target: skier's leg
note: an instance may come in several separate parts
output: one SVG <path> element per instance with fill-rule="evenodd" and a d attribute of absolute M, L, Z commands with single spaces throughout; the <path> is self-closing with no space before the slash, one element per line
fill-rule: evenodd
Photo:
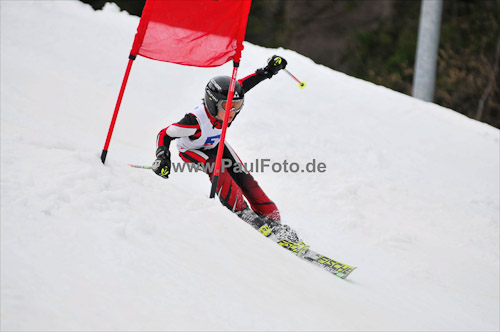
<path fill-rule="evenodd" d="M 267 236 L 271 235 L 279 239 L 286 239 L 293 242 L 300 242 L 296 232 L 286 225 L 280 224 L 280 214 L 275 204 L 266 195 L 252 176 L 246 170 L 242 162 L 234 152 L 229 145 L 226 145 L 223 155 L 223 161 L 216 190 L 222 204 L 235 213 L 242 219 Z M 202 166 L 212 182 L 217 149 L 205 151 L 195 150 L 190 150 L 180 153 L 181 158 L 187 162 L 199 163 Z M 250 209 L 245 201 L 244 196 L 248 199 L 251 205 L 252 209 Z M 267 224 L 269 233 L 261 228 Z"/>
<path fill-rule="evenodd" d="M 240 212 L 248 208 L 248 206 L 244 199 L 243 193 L 239 186 L 234 181 L 231 177 L 229 172 L 223 168 L 221 164 L 221 170 L 217 185 L 216 192 L 222 204 L 232 211 L 235 212 Z M 212 181 L 215 165 L 217 149 L 204 151 L 196 150 L 190 150 L 179 153 L 182 159 L 187 162 L 197 163 L 204 167 L 204 171 L 209 175 L 210 181 Z"/>
<path fill-rule="evenodd" d="M 252 175 L 248 172 L 239 158 L 229 144 L 226 144 L 224 149 L 220 172 L 216 192 L 222 204 L 234 212 L 240 212 L 248 208 L 244 198 L 246 197 L 252 208 L 258 215 L 280 222 L 280 215 L 277 207 L 274 202 L 269 199 Z M 187 162 L 197 163 L 203 166 L 211 181 L 212 181 L 217 149 L 204 151 L 198 150 L 188 150 L 179 154 L 182 159 Z"/>
<path fill-rule="evenodd" d="M 223 158 L 231 161 L 231 167 L 229 167 L 228 172 L 239 187 L 251 206 L 253 211 L 260 215 L 278 222 L 280 221 L 280 216 L 278 208 L 275 204 L 265 193 L 251 174 L 247 171 L 242 162 L 229 144 L 226 144 L 224 151 Z"/>

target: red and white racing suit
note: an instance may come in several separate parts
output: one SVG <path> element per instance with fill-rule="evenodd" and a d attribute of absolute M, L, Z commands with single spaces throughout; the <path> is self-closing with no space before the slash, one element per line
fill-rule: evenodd
<path fill-rule="evenodd" d="M 174 123 L 160 131 L 157 138 L 157 146 L 169 146 L 171 141 L 176 139 L 180 157 L 187 163 L 197 163 L 201 165 L 212 181 L 218 146 L 222 130 L 222 122 L 211 115 L 202 103 L 178 122 Z M 245 197 L 252 209 L 259 215 L 280 222 L 279 210 L 273 201 L 267 196 L 254 178 L 245 168 L 243 163 L 226 140 L 224 147 L 220 174 L 216 190 L 221 203 L 234 212 L 240 212 L 248 208 Z M 254 73 L 239 81 L 245 93 L 267 77 Z"/>

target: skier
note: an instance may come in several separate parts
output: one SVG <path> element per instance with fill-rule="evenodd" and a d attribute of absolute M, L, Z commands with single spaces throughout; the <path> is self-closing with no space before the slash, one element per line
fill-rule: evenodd
<path fill-rule="evenodd" d="M 176 139 L 180 157 L 186 162 L 202 165 L 204 170 L 212 181 L 218 146 L 220 139 L 231 77 L 227 76 L 218 76 L 211 79 L 205 87 L 205 95 L 202 103 L 178 122 L 174 123 L 160 131 L 157 137 L 156 159 L 153 163 L 152 168 L 155 173 L 164 178 L 168 178 L 171 171 L 171 164 L 169 147 L 172 140 Z M 267 196 L 254 178 L 245 168 L 243 163 L 236 154 L 232 147 L 225 141 L 220 172 L 216 192 L 222 204 L 235 213 L 242 219 L 267 236 L 273 235 L 277 238 L 284 238 L 293 242 L 299 242 L 296 233 L 287 226 L 281 223 L 279 210 L 274 202 Z M 236 82 L 233 100 L 231 106 L 228 123 L 229 127 L 243 107 L 246 93 L 262 81 L 271 78 L 287 65 L 286 59 L 275 55 L 268 59 L 267 65 L 254 73 Z"/>

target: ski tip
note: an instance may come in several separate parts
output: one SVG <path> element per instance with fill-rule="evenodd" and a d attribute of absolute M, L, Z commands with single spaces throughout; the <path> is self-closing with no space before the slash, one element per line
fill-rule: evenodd
<path fill-rule="evenodd" d="M 358 267 L 350 267 L 350 270 L 345 272 L 340 272 L 336 274 L 336 276 L 342 278 L 340 279 L 345 279 Z"/>

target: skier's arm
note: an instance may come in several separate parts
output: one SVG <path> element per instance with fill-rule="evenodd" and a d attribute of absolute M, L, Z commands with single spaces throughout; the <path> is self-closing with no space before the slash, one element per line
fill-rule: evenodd
<path fill-rule="evenodd" d="M 161 130 L 157 137 L 157 141 L 156 160 L 152 163 L 152 168 L 155 173 L 164 178 L 169 178 L 171 164 L 169 147 L 172 140 L 181 137 L 186 137 L 188 136 L 193 139 L 199 138 L 201 134 L 201 130 L 198 122 L 196 118 L 193 114 L 186 114 L 184 118 L 178 122 L 171 125 Z"/>
<path fill-rule="evenodd" d="M 171 141 L 175 139 L 180 137 L 184 137 L 188 136 L 193 139 L 199 138 L 201 134 L 201 130 L 198 122 L 196 118 L 193 114 L 190 113 L 185 115 L 183 119 L 178 122 L 171 125 L 163 129 L 158 133 L 157 138 L 157 147 L 164 146 L 168 149 Z"/>
<path fill-rule="evenodd" d="M 262 68 L 256 70 L 256 72 L 238 81 L 242 87 L 245 92 L 247 92 L 261 82 L 266 79 L 270 79 L 282 69 L 286 68 L 287 61 L 282 57 L 275 55 L 268 59 L 268 62 L 266 66 Z"/>

